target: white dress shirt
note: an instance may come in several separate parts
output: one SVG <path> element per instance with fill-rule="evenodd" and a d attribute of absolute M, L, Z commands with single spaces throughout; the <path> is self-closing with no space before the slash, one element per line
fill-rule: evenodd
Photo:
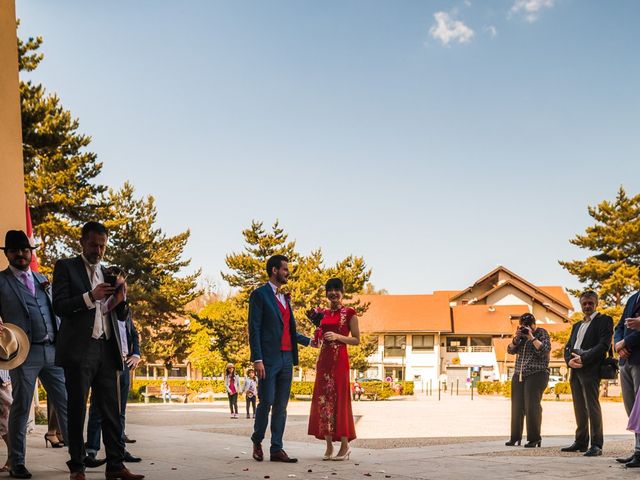
<path fill-rule="evenodd" d="M 108 319 L 108 301 L 100 300 L 92 301 L 88 291 L 82 296 L 88 309 L 95 309 L 94 325 L 91 338 L 98 339 L 104 334 L 105 338 L 109 339 L 111 335 L 111 330 Z M 85 256 L 81 255 L 87 271 L 92 289 L 98 285 L 104 283 L 104 279 L 100 263 L 94 265 L 89 263 Z"/>
<path fill-rule="evenodd" d="M 591 322 L 599 312 L 595 312 L 584 319 L 581 323 L 577 332 L 576 341 L 574 345 L 574 349 L 581 349 L 582 343 L 584 339 L 585 334 Z"/>

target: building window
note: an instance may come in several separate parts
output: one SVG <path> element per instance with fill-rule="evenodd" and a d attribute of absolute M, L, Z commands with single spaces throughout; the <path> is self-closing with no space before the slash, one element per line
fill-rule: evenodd
<path fill-rule="evenodd" d="M 405 345 L 406 347 L 406 335 L 384 335 L 384 356 L 387 357 L 393 356 L 398 357 L 404 356 L 404 350 L 402 346 Z"/>
<path fill-rule="evenodd" d="M 465 352 L 467 349 L 467 337 L 447 337 L 446 342 L 447 352 Z"/>
<path fill-rule="evenodd" d="M 434 351 L 434 335 L 412 335 L 412 351 Z"/>
<path fill-rule="evenodd" d="M 471 337 L 470 340 L 471 352 L 492 352 L 492 337 Z"/>

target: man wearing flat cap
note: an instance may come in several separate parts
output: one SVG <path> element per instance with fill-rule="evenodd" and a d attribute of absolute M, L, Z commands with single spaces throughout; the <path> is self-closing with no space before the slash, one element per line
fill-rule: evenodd
<path fill-rule="evenodd" d="M 4 246 L 0 247 L 8 259 L 9 267 L 0 272 L 0 325 L 14 324 L 26 333 L 30 348 L 24 363 L 10 370 L 13 396 L 9 423 L 11 478 L 31 478 L 31 474 L 25 466 L 26 430 L 37 378 L 41 381 L 57 413 L 63 438 L 67 441 L 67 396 L 63 369 L 55 365 L 55 346 L 58 323 L 53 310 L 50 284 L 45 276 L 29 269 L 34 248 L 23 231 L 11 230 L 6 233 Z"/>

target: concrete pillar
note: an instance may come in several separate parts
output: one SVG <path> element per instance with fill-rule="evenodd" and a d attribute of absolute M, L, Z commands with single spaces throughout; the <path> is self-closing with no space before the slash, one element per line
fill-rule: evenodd
<path fill-rule="evenodd" d="M 7 230 L 14 229 L 26 230 L 24 181 L 20 108 L 16 25 L 15 0 L 0 0 L 0 242 L 4 245 L 4 237 Z M 7 264 L 5 255 L 0 254 L 0 268 L 5 268 Z"/>

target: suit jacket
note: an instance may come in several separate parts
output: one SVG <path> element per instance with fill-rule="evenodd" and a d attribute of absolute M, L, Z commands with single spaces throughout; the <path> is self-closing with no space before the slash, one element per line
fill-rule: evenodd
<path fill-rule="evenodd" d="M 61 320 L 56 347 L 56 365 L 64 367 L 76 367 L 82 365 L 84 354 L 87 350 L 91 341 L 95 317 L 95 309 L 89 309 L 85 303 L 83 296 L 87 292 L 92 290 L 91 285 L 84 262 L 81 255 L 73 258 L 58 260 L 55 265 L 53 276 L 53 304 L 54 310 Z M 116 364 L 122 368 L 122 356 L 120 342 L 120 337 L 115 309 L 106 314 L 111 327 L 111 336 L 108 343 L 111 348 L 113 354 L 117 360 Z M 103 275 L 107 274 L 103 266 Z"/>
<path fill-rule="evenodd" d="M 625 320 L 640 315 L 640 304 L 638 300 L 640 296 L 640 292 L 637 292 L 629 298 L 626 304 L 622 315 L 615 328 L 614 337 L 614 342 L 616 343 L 624 339 L 626 347 L 630 350 L 631 354 L 628 359 L 619 358 L 620 365 L 624 365 L 627 361 L 632 365 L 640 365 L 640 331 L 625 328 Z"/>
<path fill-rule="evenodd" d="M 116 316 L 120 320 L 124 319 L 126 331 L 129 356 L 134 355 L 141 356 L 140 352 L 139 335 L 132 318 L 131 308 L 124 302 L 115 308 Z"/>
<path fill-rule="evenodd" d="M 31 319 L 28 313 L 28 309 L 21 291 L 20 282 L 14 275 L 10 268 L 8 268 L 0 272 L 0 315 L 4 322 L 14 324 L 24 330 L 31 343 Z M 51 290 L 48 285 L 45 290 L 53 318 L 53 327 L 57 337 L 58 322 L 53 313 L 53 306 L 51 296 Z M 38 272 L 32 272 L 37 282 L 41 284 L 48 284 L 47 278 Z"/>
<path fill-rule="evenodd" d="M 283 317 L 276 303 L 277 301 L 271 286 L 267 283 L 252 292 L 249 301 L 249 338 L 251 354 L 251 361 L 262 360 L 265 366 L 272 365 L 281 354 L 281 341 L 283 330 Z M 287 304 L 290 311 L 290 328 L 293 362 L 294 366 L 298 364 L 298 343 L 305 346 L 309 345 L 311 339 L 296 332 L 296 324 L 291 306 Z"/>
<path fill-rule="evenodd" d="M 603 314 L 598 313 L 591 321 L 586 331 L 580 348 L 583 352 L 580 356 L 583 363 L 583 368 L 577 369 L 583 374 L 599 375 L 599 366 L 604 359 L 611 345 L 613 332 L 613 321 L 611 317 Z M 570 337 L 565 347 L 564 356 L 567 365 L 572 356 L 571 352 L 574 347 L 577 337 L 578 330 L 582 322 L 578 322 L 573 325 Z"/>

